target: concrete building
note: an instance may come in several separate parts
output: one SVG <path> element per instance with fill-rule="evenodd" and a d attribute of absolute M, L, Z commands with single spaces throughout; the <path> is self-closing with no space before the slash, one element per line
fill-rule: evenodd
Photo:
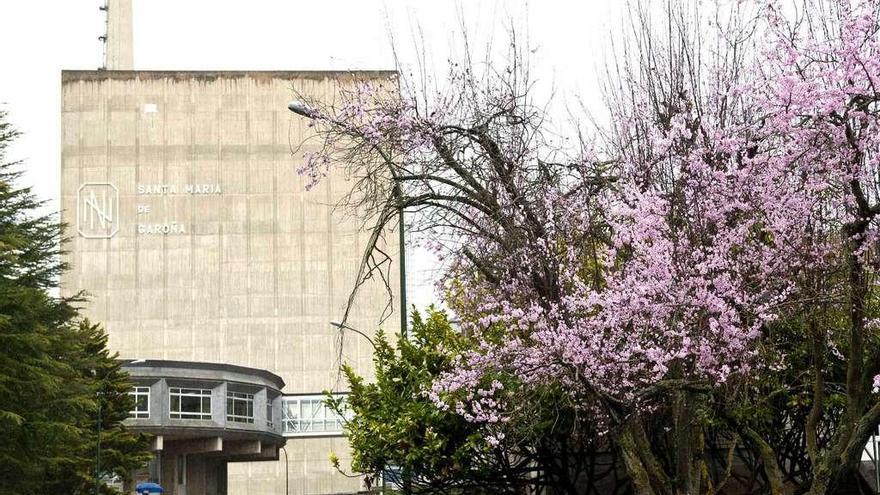
<path fill-rule="evenodd" d="M 140 482 L 153 481 L 167 487 L 170 493 L 227 493 L 228 463 L 243 462 L 277 461 L 285 440 L 281 433 L 281 416 L 283 379 L 267 371 L 233 365 L 161 360 L 129 360 L 123 366 L 135 384 L 132 393 L 136 402 L 127 423 L 131 429 L 150 434 L 154 456 L 148 468 L 134 474 L 129 490 Z"/>
<path fill-rule="evenodd" d="M 106 70 L 62 71 L 62 220 L 69 225 L 66 260 L 72 268 L 62 279 L 62 290 L 69 295 L 84 289 L 90 296 L 84 314 L 106 326 L 111 346 L 123 358 L 219 363 L 268 370 L 282 378 L 285 384 L 279 404 L 282 435 L 287 436 L 286 454 L 279 461 L 229 464 L 228 493 L 236 494 L 284 493 L 286 477 L 292 494 L 346 493 L 360 488 L 360 481 L 337 474 L 328 461 L 329 452 L 337 453 L 345 466 L 349 453 L 337 419 L 319 404 L 322 390 L 345 391 L 337 370 L 342 358 L 364 374 L 371 373 L 370 343 L 350 332 L 343 336 L 329 322 L 338 318 L 348 297 L 366 239 L 357 218 L 337 215 L 332 207 L 349 188 L 344 176 L 332 175 L 307 193 L 296 169 L 302 157 L 291 155 L 291 144 L 303 142 L 310 132 L 306 122 L 286 110 L 294 91 L 330 99 L 340 88 L 363 80 L 394 79 L 394 72 L 185 72 L 135 71 L 131 65 L 131 0 L 109 0 Z M 376 329 L 389 299 L 384 287 L 377 283 L 363 286 L 348 324 L 363 331 Z M 399 330 L 397 314 L 382 325 L 389 333 Z M 170 493 L 215 493 L 182 487 Z M 386 252 L 397 253 L 400 247 L 391 243 Z"/>

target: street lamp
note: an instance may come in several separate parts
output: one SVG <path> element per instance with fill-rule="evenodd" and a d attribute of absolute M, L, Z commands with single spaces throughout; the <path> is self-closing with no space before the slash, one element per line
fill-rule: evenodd
<path fill-rule="evenodd" d="M 313 118 L 314 113 L 310 107 L 304 103 L 300 101 L 295 100 L 288 103 L 288 109 L 292 112 L 299 115 L 309 118 Z"/>
<path fill-rule="evenodd" d="M 405 234 L 404 209 L 401 203 L 398 208 L 399 212 L 399 234 L 400 256 L 399 262 L 400 276 L 400 297 L 401 303 L 400 308 L 401 316 L 400 314 L 401 335 L 407 340 L 408 313 L 406 295 L 406 277 Z M 308 118 L 315 119 L 315 111 L 305 103 L 298 100 L 293 100 L 288 103 L 287 108 L 292 112 L 296 114 Z M 395 184 L 394 192 L 400 202 L 403 197 L 399 184 Z M 330 322 L 335 326 L 342 328 L 344 327 Z M 357 330 L 347 327 L 356 332 Z M 358 332 L 365 336 L 362 332 Z"/>
<path fill-rule="evenodd" d="M 105 383 L 103 378 L 101 378 L 99 384 L 99 388 L 96 393 L 97 411 L 97 438 L 95 466 L 95 494 L 99 495 L 101 482 L 100 480 L 101 462 L 101 445 L 102 423 L 102 411 Z M 93 376 L 98 377 L 98 370 L 93 368 L 92 372 Z"/>
<path fill-rule="evenodd" d="M 102 393 L 100 390 L 97 394 L 97 442 L 96 457 L 95 480 L 95 494 L 99 495 L 100 491 L 100 468 L 101 446 L 102 418 L 102 403 L 101 399 Z"/>
<path fill-rule="evenodd" d="M 285 495 L 289 495 L 289 466 L 288 455 L 284 446 L 283 446 L 278 449 L 284 453 L 285 463 Z"/>

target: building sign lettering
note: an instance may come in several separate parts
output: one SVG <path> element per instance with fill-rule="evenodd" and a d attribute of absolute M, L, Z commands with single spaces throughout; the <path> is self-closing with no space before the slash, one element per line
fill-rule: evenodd
<path fill-rule="evenodd" d="M 185 194 L 198 195 L 221 194 L 222 190 L 220 184 L 184 184 L 180 187 L 176 184 L 139 184 L 137 187 L 137 195 L 159 195 L 178 194 L 179 190 Z"/>
<path fill-rule="evenodd" d="M 80 236 L 87 238 L 112 238 L 119 230 L 119 193 L 115 185 L 108 183 L 83 183 L 77 193 L 77 230 Z M 137 184 L 136 191 L 138 196 L 193 195 L 219 195 L 223 192 L 219 183 L 194 183 L 192 184 Z M 149 215 L 154 211 L 150 203 L 137 203 L 136 208 L 137 222 L 135 226 L 137 235 L 163 235 L 186 234 L 191 230 L 184 223 L 174 220 L 150 221 Z"/>
<path fill-rule="evenodd" d="M 112 238 L 118 230 L 118 217 L 117 213 L 119 203 L 118 190 L 112 183 L 83 183 L 77 191 L 77 231 L 84 238 Z"/>
<path fill-rule="evenodd" d="M 176 222 L 168 222 L 170 223 L 154 224 L 137 224 L 137 230 L 138 234 L 185 234 L 186 230 L 183 224 L 179 224 Z"/>

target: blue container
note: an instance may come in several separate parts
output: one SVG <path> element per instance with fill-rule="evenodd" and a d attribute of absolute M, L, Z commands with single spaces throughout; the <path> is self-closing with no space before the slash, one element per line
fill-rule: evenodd
<path fill-rule="evenodd" d="M 135 492 L 139 495 L 147 495 L 157 493 L 163 493 L 164 491 L 159 484 L 150 482 L 136 484 Z"/>

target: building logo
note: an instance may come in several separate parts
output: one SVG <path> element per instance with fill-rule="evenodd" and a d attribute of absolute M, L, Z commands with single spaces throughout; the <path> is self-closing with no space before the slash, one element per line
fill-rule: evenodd
<path fill-rule="evenodd" d="M 112 183 L 85 183 L 80 186 L 77 196 L 77 231 L 84 238 L 111 238 L 118 232 L 118 219 L 117 215 L 119 203 L 118 190 Z"/>

